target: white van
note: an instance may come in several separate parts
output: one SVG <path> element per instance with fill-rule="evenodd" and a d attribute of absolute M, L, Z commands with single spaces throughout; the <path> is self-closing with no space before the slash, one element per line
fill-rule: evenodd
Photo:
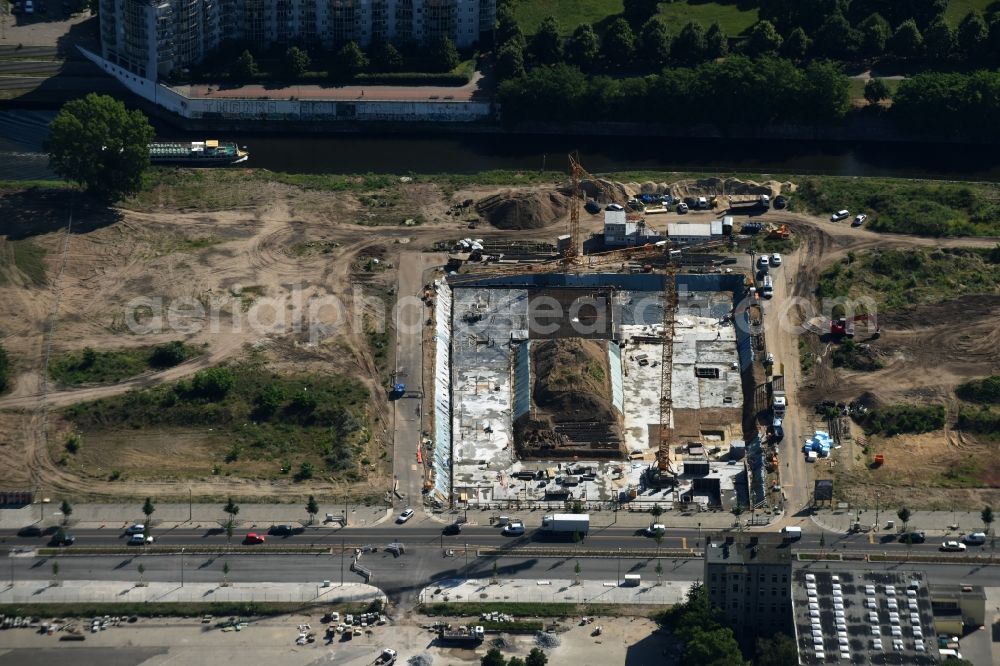
<path fill-rule="evenodd" d="M 786 541 L 799 540 L 802 536 L 802 528 L 797 526 L 787 526 L 781 529 L 781 533 Z"/>
<path fill-rule="evenodd" d="M 848 218 L 850 215 L 849 210 L 843 209 L 831 215 L 831 222 L 837 222 Z"/>

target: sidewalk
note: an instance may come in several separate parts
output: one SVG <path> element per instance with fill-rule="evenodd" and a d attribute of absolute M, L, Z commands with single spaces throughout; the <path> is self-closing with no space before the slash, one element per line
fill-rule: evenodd
<path fill-rule="evenodd" d="M 174 527 L 203 528 L 224 526 L 230 516 L 222 510 L 224 502 L 210 504 L 156 504 L 151 523 L 159 529 L 169 529 Z M 142 503 L 123 504 L 81 504 L 73 506 L 70 524 L 78 529 L 115 528 L 143 522 Z M 306 525 L 309 518 L 304 506 L 288 504 L 242 504 L 234 522 L 237 529 L 259 528 L 277 524 Z M 44 505 L 39 503 L 19 509 L 0 509 L 0 529 L 18 529 L 27 525 L 38 524 L 46 526 L 61 524 L 60 502 L 54 501 Z M 393 515 L 391 510 L 381 506 L 357 506 L 348 506 L 347 521 L 348 527 L 368 527 L 382 523 Z M 337 522 L 344 513 L 344 505 L 320 504 L 313 526 L 323 526 L 325 517 L 329 512 Z M 340 527 L 340 522 L 326 523 L 332 530 Z M 44 510 L 44 520 L 39 519 Z"/>
<path fill-rule="evenodd" d="M 225 588 L 216 583 L 188 583 L 183 586 L 175 582 L 150 582 L 141 588 L 134 582 L 73 580 L 61 581 L 58 586 L 52 586 L 46 581 L 16 581 L 13 589 L 6 583 L 0 591 L 0 604 L 25 603 L 115 603 L 138 602 L 162 603 L 195 602 L 328 603 L 333 604 L 367 602 L 376 599 L 387 600 L 379 588 L 359 583 L 334 584 L 323 588 L 321 583 L 232 583 Z"/>
<path fill-rule="evenodd" d="M 930 536 L 956 536 L 967 533 L 985 531 L 979 512 L 960 512 L 911 510 L 911 515 L 906 528 L 911 531 L 925 531 Z M 876 525 L 876 514 L 874 510 L 860 512 L 848 510 L 819 511 L 811 518 L 813 523 L 822 528 L 830 531 L 844 533 L 848 532 L 856 520 L 860 520 L 862 531 L 869 531 L 872 525 Z M 898 518 L 895 507 L 877 512 L 878 531 L 886 534 L 902 532 L 902 521 Z M 887 521 L 894 521 L 894 527 L 886 528 Z"/>
<path fill-rule="evenodd" d="M 617 511 L 589 511 L 591 532 L 604 527 L 632 527 L 638 530 L 647 527 L 652 523 L 665 524 L 668 528 L 677 527 L 696 529 L 700 526 L 703 530 L 719 530 L 733 528 L 736 524 L 736 518 L 732 513 L 722 512 L 683 513 L 679 511 L 665 510 L 660 516 L 655 517 L 647 511 L 630 511 L 624 509 Z M 470 510 L 467 513 L 462 509 L 444 511 L 434 515 L 446 524 L 467 515 L 469 525 L 488 526 L 492 524 L 490 519 L 502 515 L 523 520 L 528 528 L 540 526 L 542 516 L 555 511 L 538 509 Z M 749 519 L 750 513 L 745 513 L 739 518 L 744 522 Z"/>
<path fill-rule="evenodd" d="M 500 612 L 504 603 L 600 603 L 626 605 L 670 605 L 682 602 L 694 581 L 664 581 L 657 586 L 655 575 L 646 577 L 645 573 L 639 586 L 620 586 L 613 578 L 609 581 L 585 580 L 576 585 L 573 580 L 560 579 L 542 580 L 510 579 L 500 578 L 498 584 L 491 584 L 490 579 L 450 579 L 442 580 L 422 590 L 419 596 L 420 603 L 450 602 L 455 603 L 496 603 Z"/>

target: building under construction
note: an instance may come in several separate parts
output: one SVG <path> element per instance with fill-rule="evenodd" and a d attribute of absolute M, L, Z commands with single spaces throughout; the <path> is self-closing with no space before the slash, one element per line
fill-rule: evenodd
<path fill-rule="evenodd" d="M 382 41 L 427 43 L 438 37 L 448 37 L 460 48 L 471 47 L 493 31 L 496 0 L 100 0 L 102 57 L 143 78 L 153 80 L 201 62 L 224 42 L 244 43 L 258 50 L 279 46 L 296 44 L 311 48 L 335 49 L 351 41 L 363 46 Z"/>
<path fill-rule="evenodd" d="M 753 353 L 749 332 L 734 315 L 748 288 L 742 274 L 669 275 L 624 273 L 552 273 L 450 278 L 437 283 L 434 467 L 433 489 L 442 501 L 460 505 L 521 505 L 554 506 L 567 501 L 718 508 L 746 503 L 747 481 L 743 459 L 744 378 L 750 378 Z M 665 281 L 676 279 L 676 306 L 668 335 L 664 322 Z M 662 419 L 668 419 L 669 445 L 665 451 L 661 439 Z"/>

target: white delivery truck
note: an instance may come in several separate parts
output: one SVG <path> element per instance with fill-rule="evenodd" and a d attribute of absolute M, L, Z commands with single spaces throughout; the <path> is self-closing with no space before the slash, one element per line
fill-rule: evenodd
<path fill-rule="evenodd" d="M 577 533 L 581 536 L 586 535 L 589 529 L 589 514 L 551 514 L 543 516 L 541 530 L 546 533 L 556 535 L 560 534 L 569 535 Z"/>
<path fill-rule="evenodd" d="M 788 526 L 783 528 L 782 528 L 781 532 L 783 536 L 784 540 L 788 541 L 797 540 L 801 539 L 802 535 L 802 528 L 797 526 Z"/>

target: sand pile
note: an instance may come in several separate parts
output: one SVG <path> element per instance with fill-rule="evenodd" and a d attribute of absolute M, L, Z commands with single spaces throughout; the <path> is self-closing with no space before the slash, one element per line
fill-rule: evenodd
<path fill-rule="evenodd" d="M 531 348 L 534 376 L 532 395 L 536 407 L 551 417 L 553 422 L 594 421 L 615 422 L 612 406 L 607 341 L 572 338 L 540 341 L 533 342 Z"/>
<path fill-rule="evenodd" d="M 477 213 L 496 228 L 508 230 L 535 229 L 546 227 L 563 219 L 568 214 L 570 197 L 557 191 L 521 192 L 511 190 L 488 197 L 477 202 L 475 206 Z"/>

